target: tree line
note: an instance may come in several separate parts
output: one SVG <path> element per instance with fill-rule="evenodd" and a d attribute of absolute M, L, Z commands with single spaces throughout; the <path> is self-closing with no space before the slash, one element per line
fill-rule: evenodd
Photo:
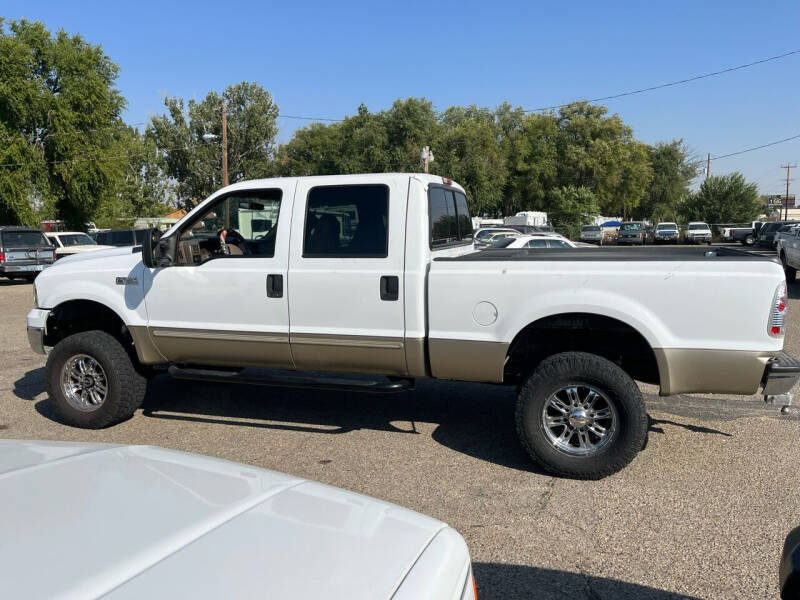
<path fill-rule="evenodd" d="M 117 226 L 126 219 L 163 214 L 173 206 L 191 207 L 222 186 L 221 156 L 222 102 L 227 106 L 229 182 L 262 177 L 377 172 L 419 172 L 421 147 L 430 146 L 436 156 L 430 171 L 456 180 L 466 188 L 473 214 L 497 217 L 525 210 L 545 210 L 556 225 L 575 228 L 597 215 L 663 220 L 749 221 L 763 211 L 754 184 L 747 183 L 740 174 L 707 178 L 696 193 L 689 186 L 698 173 L 699 164 L 681 139 L 649 145 L 636 139 L 630 126 L 602 106 L 577 101 L 553 111 L 530 113 L 506 103 L 496 108 L 454 106 L 438 112 L 426 98 L 398 99 L 387 109 L 372 113 L 363 103 L 352 116 L 331 124 L 313 123 L 294 132 L 289 142 L 277 144 L 279 110 L 270 93 L 257 83 L 243 82 L 209 93 L 200 101 L 166 97 L 164 114 L 152 117 L 141 132 L 121 120 L 127 103 L 115 85 L 120 68 L 96 45 L 61 30 L 52 35 L 40 22 L 0 20 L 0 224 L 35 224 L 45 218 L 59 218 L 78 228 L 91 219 L 101 226 Z"/>

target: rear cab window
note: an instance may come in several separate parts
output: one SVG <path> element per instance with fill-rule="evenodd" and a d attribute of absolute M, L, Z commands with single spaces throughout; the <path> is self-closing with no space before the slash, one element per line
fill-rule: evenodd
<path fill-rule="evenodd" d="M 384 258 L 388 256 L 388 238 L 389 188 L 383 184 L 358 184 L 354 185 L 326 186 L 313 187 L 309 192 L 306 209 L 303 254 L 303 258 Z"/>
<path fill-rule="evenodd" d="M 430 185 L 428 190 L 430 234 L 430 248 L 435 249 L 471 243 L 473 234 L 472 221 L 465 194 L 459 190 L 446 186 Z"/>

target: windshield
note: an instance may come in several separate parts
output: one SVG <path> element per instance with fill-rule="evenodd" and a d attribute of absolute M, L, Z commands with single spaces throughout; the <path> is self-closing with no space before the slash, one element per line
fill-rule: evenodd
<path fill-rule="evenodd" d="M 96 245 L 96 243 L 91 237 L 86 234 L 80 233 L 82 234 L 78 234 L 58 235 L 59 239 L 63 246 L 67 247 L 67 246 L 90 245 Z"/>
<path fill-rule="evenodd" d="M 690 230 L 708 230 L 709 228 L 707 224 L 706 224 L 700 223 L 702 224 L 690 224 L 688 228 Z"/>
<path fill-rule="evenodd" d="M 2 239 L 4 247 L 27 246 L 46 245 L 50 245 L 50 243 L 42 233 L 37 231 L 4 231 L 2 234 Z"/>
<path fill-rule="evenodd" d="M 586 226 L 582 228 L 582 231 L 586 232 L 593 231 L 600 231 L 600 227 L 598 226 Z"/>
<path fill-rule="evenodd" d="M 657 230 L 673 230 L 677 229 L 677 225 L 674 223 L 663 223 L 657 225 Z"/>
<path fill-rule="evenodd" d="M 621 230 L 626 231 L 636 230 L 640 230 L 643 228 L 641 223 L 624 223 L 620 228 Z"/>

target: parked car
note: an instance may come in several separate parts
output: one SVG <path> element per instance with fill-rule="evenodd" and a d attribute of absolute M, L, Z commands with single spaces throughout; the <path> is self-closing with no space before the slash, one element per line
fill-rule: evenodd
<path fill-rule="evenodd" d="M 3 516 L 3 534 L 15 542 L 0 544 L 4 598 L 261 598 L 304 599 L 312 598 L 475 599 L 469 552 L 462 536 L 444 523 L 396 505 L 320 483 L 243 464 L 156 447 L 64 442 L 0 440 L 0 512 Z M 41 565 L 48 564 L 45 577 Z"/>
<path fill-rule="evenodd" d="M 0 275 L 9 279 L 19 278 L 31 281 L 43 270 L 54 263 L 54 248 L 40 230 L 33 228 L 18 226 L 5 226 L 0 228 Z"/>
<path fill-rule="evenodd" d="M 775 245 L 776 249 L 779 247 L 783 239 L 788 238 L 795 238 L 797 228 L 800 227 L 800 224 L 789 224 L 780 226 L 775 233 L 774 240 Z"/>
<path fill-rule="evenodd" d="M 511 239 L 523 235 L 518 232 L 504 232 L 494 232 L 489 235 L 484 237 L 482 241 L 476 246 L 479 248 L 485 248 L 490 247 L 499 241 L 506 239 Z"/>
<path fill-rule="evenodd" d="M 638 221 L 632 221 L 630 222 L 624 222 L 620 225 L 617 240 L 618 245 L 645 245 L 645 223 Z"/>
<path fill-rule="evenodd" d="M 365 391 L 375 393 L 410 390 L 416 377 L 513 385 L 518 390 L 516 421 L 521 440 L 532 459 L 555 474 L 596 479 L 622 469 L 644 447 L 648 426 L 644 401 L 635 380 L 659 384 L 661 396 L 687 393 L 762 394 L 779 398 L 800 378 L 800 366 L 782 351 L 787 306 L 785 277 L 778 260 L 729 248 L 636 249 L 604 248 L 521 252 L 512 248 L 475 253 L 466 193 L 452 180 L 429 174 L 371 174 L 267 179 L 235 183 L 208 197 L 163 235 L 152 229 L 139 253 L 124 248 L 80 255 L 52 266 L 37 279 L 35 305 L 27 316 L 28 339 L 38 353 L 50 348 L 44 377 L 50 404 L 61 422 L 84 428 L 106 427 L 131 417 L 143 399 L 151 366 L 187 380 Z M 299 371 L 252 371 L 242 367 Z M 368 375 L 357 379 L 338 372 Z"/>
<path fill-rule="evenodd" d="M 473 237 L 473 242 L 476 247 L 486 246 L 490 244 L 489 239 L 494 235 L 500 233 L 505 233 L 520 234 L 518 230 L 510 228 L 483 228 L 475 231 Z"/>
<path fill-rule="evenodd" d="M 592 243 L 600 245 L 603 245 L 604 241 L 604 234 L 601 227 L 598 225 L 588 225 L 581 228 L 579 239 L 581 242 Z"/>
<path fill-rule="evenodd" d="M 792 220 L 787 221 L 766 222 L 761 228 L 758 234 L 758 245 L 767 248 L 776 248 L 777 244 L 776 239 L 776 234 L 780 228 L 786 225 L 794 225 L 800 223 L 800 221 Z"/>
<path fill-rule="evenodd" d="M 658 244 L 666 243 L 679 244 L 679 229 L 677 224 L 673 222 L 661 222 L 656 225 L 654 233 L 654 243 Z"/>
<path fill-rule="evenodd" d="M 757 237 L 760 229 L 764 223 L 760 221 L 752 221 L 750 225 L 741 227 L 734 226 L 730 227 L 723 227 L 721 234 L 722 240 L 733 242 L 738 242 L 746 246 L 753 246 L 757 241 Z"/>
<path fill-rule="evenodd" d="M 785 539 L 780 562 L 779 571 L 779 582 L 780 596 L 782 600 L 798 600 L 800 597 L 800 527 L 796 527 L 789 533 Z"/>
<path fill-rule="evenodd" d="M 705 243 L 709 245 L 712 243 L 712 233 L 710 227 L 705 222 L 689 222 L 684 232 L 684 243 L 693 244 Z"/>
<path fill-rule="evenodd" d="M 571 241 L 560 235 L 545 234 L 543 235 L 522 235 L 503 239 L 489 246 L 489 249 L 493 249 L 506 248 L 510 249 L 521 248 L 571 248 L 578 247 L 577 243 Z M 581 246 L 594 246 L 591 244 L 585 243 Z"/>
<path fill-rule="evenodd" d="M 786 281 L 789 283 L 794 283 L 796 279 L 797 271 L 800 267 L 800 226 L 792 226 L 791 233 L 783 234 L 778 241 L 777 252 L 784 269 Z"/>
<path fill-rule="evenodd" d="M 80 232 L 47 232 L 45 235 L 55 247 L 56 259 L 80 253 L 112 248 L 115 246 L 107 245 L 100 245 L 86 233 Z"/>
<path fill-rule="evenodd" d="M 141 245 L 144 238 L 148 231 L 147 229 L 128 229 L 126 230 L 115 230 L 99 231 L 94 238 L 99 245 L 103 245 L 119 247 L 130 246 L 137 246 Z"/>

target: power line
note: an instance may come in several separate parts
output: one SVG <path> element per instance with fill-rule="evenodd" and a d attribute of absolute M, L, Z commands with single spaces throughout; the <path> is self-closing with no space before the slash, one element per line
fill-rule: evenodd
<path fill-rule="evenodd" d="M 800 54 L 800 50 L 794 50 L 789 52 L 748 63 L 696 76 L 657 85 L 588 100 L 591 103 L 614 99 L 638 94 L 683 84 L 751 67 L 768 62 L 781 59 L 796 54 Z M 566 103 L 545 107 L 523 110 L 525 113 L 558 109 L 567 106 L 572 103 Z"/>
<path fill-rule="evenodd" d="M 710 157 L 710 160 L 716 160 L 746 153 L 768 147 L 783 143 L 789 141 L 800 138 L 800 134 L 790 137 L 753 147 L 749 148 L 743 150 L 722 155 L 718 156 Z"/>
<path fill-rule="evenodd" d="M 295 115 L 289 115 L 279 114 L 277 118 L 282 118 L 302 120 L 327 121 L 325 122 L 341 122 L 345 120 L 345 119 L 324 118 L 320 117 L 299 116 Z"/>

